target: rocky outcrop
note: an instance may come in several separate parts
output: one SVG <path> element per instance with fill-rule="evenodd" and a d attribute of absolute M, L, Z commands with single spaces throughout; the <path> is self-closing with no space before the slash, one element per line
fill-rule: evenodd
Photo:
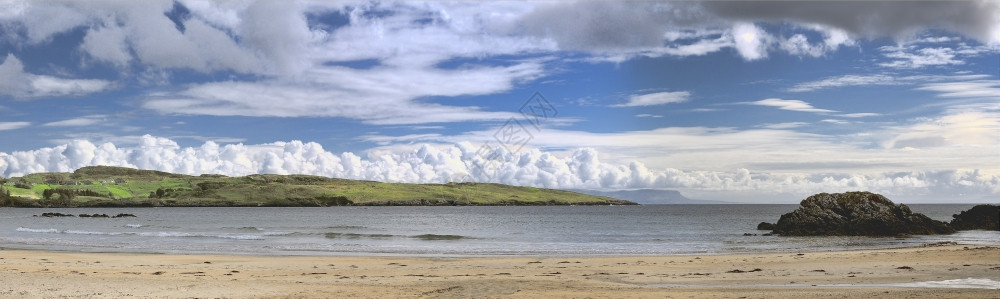
<path fill-rule="evenodd" d="M 758 230 L 773 230 L 775 229 L 775 225 L 771 223 L 767 222 L 762 222 L 758 224 L 757 229 Z"/>
<path fill-rule="evenodd" d="M 822 193 L 811 196 L 801 202 L 799 208 L 793 212 L 782 215 L 775 225 L 774 233 L 787 236 L 830 236 L 834 235 L 857 236 L 884 236 L 907 235 L 946 234 L 955 232 L 947 223 L 931 219 L 923 214 L 912 213 L 908 206 L 902 204 L 896 205 L 884 196 L 869 192 L 849 192 L 833 194 Z"/>
<path fill-rule="evenodd" d="M 73 217 L 75 216 L 70 214 L 66 214 L 55 212 L 48 212 L 46 213 L 42 213 L 41 216 L 44 217 Z"/>
<path fill-rule="evenodd" d="M 974 230 L 978 229 L 987 230 L 1000 230 L 1000 206 L 986 204 L 975 206 L 965 211 L 953 215 L 953 219 L 950 224 L 953 229 L 960 230 Z"/>

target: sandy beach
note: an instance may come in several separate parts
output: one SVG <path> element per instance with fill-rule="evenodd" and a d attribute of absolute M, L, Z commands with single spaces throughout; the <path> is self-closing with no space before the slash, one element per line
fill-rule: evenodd
<path fill-rule="evenodd" d="M 1000 294 L 994 289 L 904 287 L 892 284 L 974 278 L 1000 281 L 1000 247 L 945 246 L 883 250 L 736 255 L 609 257 L 484 257 L 462 258 L 390 257 L 292 257 L 53 252 L 24 250 L 0 250 L 0 298 L 66 297 L 199 297 L 203 298 L 288 297 L 343 297 L 378 298 L 468 297 L 567 298 L 641 297 L 655 298 L 722 297 L 866 297 L 876 295 L 919 298 L 948 297 L 997 298 Z"/>

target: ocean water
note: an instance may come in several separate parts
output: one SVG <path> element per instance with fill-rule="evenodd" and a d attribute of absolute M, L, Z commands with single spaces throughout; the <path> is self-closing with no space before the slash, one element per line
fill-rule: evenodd
<path fill-rule="evenodd" d="M 774 252 L 799 252 L 902 247 L 949 241 L 972 245 L 1000 245 L 1000 231 L 966 231 L 947 236 L 883 237 L 810 237 L 744 236 L 744 233 L 763 234 L 754 228 L 761 221 L 776 222 L 780 215 L 794 210 L 797 205 L 645 205 L 639 206 L 392 207 L 268 208 L 163 208 L 103 209 L 0 209 L 0 248 L 13 248 L 99 252 L 206 253 L 265 255 L 397 255 L 464 256 L 528 255 L 537 256 L 681 255 Z M 974 206 L 970 204 L 953 205 L 911 205 L 912 210 L 942 221 L 950 221 L 951 215 Z M 137 218 L 34 217 L 46 212 L 73 214 L 136 214 Z"/>

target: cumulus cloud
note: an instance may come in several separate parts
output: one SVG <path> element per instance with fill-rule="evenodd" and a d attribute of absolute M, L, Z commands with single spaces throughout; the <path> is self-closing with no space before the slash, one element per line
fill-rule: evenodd
<path fill-rule="evenodd" d="M 640 48 L 657 47 L 663 44 L 664 34 L 668 29 L 681 28 L 688 24 L 697 23 L 703 14 L 695 3 L 673 2 L 634 2 L 630 3 L 611 1 L 585 1 L 573 3 L 560 3 L 540 5 L 516 20 L 516 25 L 510 25 L 512 31 L 554 39 L 561 49 L 603 52 L 612 52 Z"/>
<path fill-rule="evenodd" d="M 140 2 L 40 2 L 11 15 L 6 21 L 24 25 L 30 40 L 43 42 L 53 35 L 74 28 L 85 29 L 80 49 L 91 62 L 110 64 L 128 73 L 135 67 L 145 70 L 138 78 L 140 82 L 165 80 L 147 80 L 142 74 L 159 74 L 159 78 L 169 78 L 169 70 L 184 69 L 205 73 L 230 72 L 255 75 L 238 80 L 194 83 L 174 90 L 160 90 L 140 97 L 141 107 L 169 114 L 225 115 L 294 117 L 307 116 L 352 118 L 373 124 L 390 124 L 496 120 L 511 117 L 512 113 L 484 111 L 475 106 L 451 106 L 415 101 L 419 98 L 493 94 L 546 75 L 545 58 L 526 58 L 499 65 L 473 63 L 452 67 L 441 67 L 440 63 L 454 58 L 525 54 L 554 50 L 550 43 L 533 38 L 495 34 L 486 28 L 506 17 L 482 11 L 514 11 L 530 8 L 526 3 L 323 3 L 256 1 L 210 2 L 190 1 L 144 1 Z M 108 82 L 90 80 L 58 81 L 51 77 L 34 77 L 39 92 L 17 91 L 17 96 L 63 95 L 107 88 Z M 48 30 L 35 29 L 34 16 L 56 12 L 72 13 L 77 18 L 54 21 L 61 24 Z M 317 20 L 347 14 L 350 19 L 348 23 L 336 28 Z M 357 68 L 343 65 L 357 60 L 375 60 L 373 68 Z M 19 73 L 11 72 L 10 86 L 25 86 Z M 423 22 L 431 15 L 435 22 Z"/>
<path fill-rule="evenodd" d="M 626 107 L 649 106 L 660 105 L 674 103 L 680 103 L 688 101 L 690 97 L 690 93 L 685 91 L 679 92 L 660 92 L 647 94 L 635 95 L 630 96 L 629 100 L 627 103 L 612 105 L 610 107 Z"/>
<path fill-rule="evenodd" d="M 746 104 L 775 107 L 779 109 L 793 111 L 817 113 L 830 113 L 838 111 L 817 108 L 806 102 L 799 100 L 787 100 L 776 98 L 771 98 L 747 103 Z"/>
<path fill-rule="evenodd" d="M 767 49 L 770 37 L 764 30 L 751 23 L 739 23 L 734 26 L 732 31 L 735 41 L 735 47 L 738 52 L 745 59 L 751 61 L 767 57 Z"/>
<path fill-rule="evenodd" d="M 235 144 L 222 145 L 209 141 L 197 147 L 182 147 L 172 140 L 147 135 L 141 137 L 134 147 L 119 147 L 112 143 L 96 144 L 81 140 L 50 148 L 0 154 L 0 175 L 7 177 L 47 171 L 67 172 L 83 166 L 102 165 L 133 167 L 194 175 L 208 173 L 236 176 L 258 173 L 307 174 L 343 178 L 412 183 L 442 183 L 456 181 L 497 182 L 508 184 L 554 188 L 618 189 L 627 188 L 666 188 L 697 191 L 762 192 L 805 194 L 823 191 L 871 190 L 891 194 L 909 194 L 915 192 L 935 192 L 940 190 L 994 194 L 1000 193 L 1000 176 L 974 171 L 952 171 L 889 173 L 866 175 L 835 174 L 825 175 L 795 175 L 754 172 L 743 168 L 730 171 L 686 171 L 672 168 L 651 169 L 641 162 L 609 163 L 601 160 L 602 154 L 592 148 L 579 148 L 560 154 L 531 149 L 519 152 L 510 152 L 502 147 L 491 148 L 486 152 L 468 142 L 435 146 L 424 144 L 407 149 L 370 155 L 364 158 L 351 152 L 335 154 L 312 142 L 292 141 L 253 145 Z M 484 159 L 498 163 L 487 171 L 480 166 Z"/>
<path fill-rule="evenodd" d="M 929 28 L 938 28 L 955 32 L 974 38 L 984 43 L 993 43 L 1000 42 L 996 29 L 1000 21 L 1000 4 L 993 1 L 964 1 L 960 2 L 938 1 L 905 2 L 889 1 L 855 2 L 817 1 L 785 2 L 781 1 L 709 1 L 702 4 L 709 12 L 727 18 L 742 20 L 799 22 L 809 24 L 819 24 L 843 30 L 851 35 L 870 39 L 887 37 L 902 41 L 915 38 L 917 34 Z"/>
<path fill-rule="evenodd" d="M 29 98 L 59 96 L 78 96 L 103 91 L 113 86 L 110 81 L 94 79 L 69 79 L 43 75 L 37 75 L 25 72 L 23 63 L 12 54 L 8 54 L 0 66 L 0 95 L 6 95 L 18 98 Z"/>
<path fill-rule="evenodd" d="M 619 62 L 634 57 L 672 55 L 682 56 L 707 54 L 732 46 L 746 61 L 766 58 L 769 51 L 779 49 L 791 54 L 817 57 L 843 46 L 854 45 L 857 38 L 875 39 L 889 37 L 901 42 L 916 40 L 919 34 L 930 29 L 942 29 L 967 36 L 987 44 L 1000 43 L 1000 37 L 996 33 L 1000 27 L 1000 5 L 990 1 L 942 2 L 922 2 L 914 4 L 903 2 L 878 2 L 850 3 L 830 1 L 780 2 L 754 1 L 650 2 L 587 1 L 538 5 L 506 26 L 507 31 L 545 38 L 553 41 L 563 50 L 586 51 L 598 55 L 597 61 Z M 758 23 L 791 27 L 790 34 L 768 34 L 758 27 Z M 811 41 L 800 31 L 819 34 L 823 40 Z"/>

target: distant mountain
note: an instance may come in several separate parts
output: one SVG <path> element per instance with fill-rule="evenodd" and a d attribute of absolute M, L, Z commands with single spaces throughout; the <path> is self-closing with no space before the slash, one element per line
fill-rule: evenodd
<path fill-rule="evenodd" d="M 592 190 L 576 189 L 570 191 L 586 194 L 609 197 L 634 202 L 641 204 L 727 204 L 728 202 L 705 200 L 696 200 L 685 197 L 680 192 L 673 190 L 642 189 L 630 190 L 606 191 Z"/>

